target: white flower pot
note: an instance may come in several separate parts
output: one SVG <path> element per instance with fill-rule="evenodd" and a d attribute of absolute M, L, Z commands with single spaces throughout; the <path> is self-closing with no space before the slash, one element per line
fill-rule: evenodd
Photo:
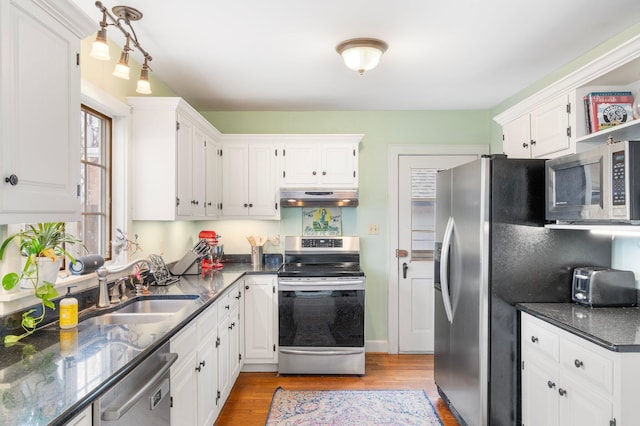
<path fill-rule="evenodd" d="M 38 275 L 38 280 L 37 285 L 38 287 L 42 285 L 46 282 L 53 284 L 55 284 L 62 262 L 62 257 L 58 257 L 55 262 L 46 257 L 40 257 L 36 259 L 39 268 Z M 32 290 L 34 289 L 33 284 L 36 278 L 35 265 L 32 265 L 33 274 L 28 278 L 23 278 L 20 282 L 20 288 Z M 27 258 L 23 258 L 22 263 L 23 268 Z"/>

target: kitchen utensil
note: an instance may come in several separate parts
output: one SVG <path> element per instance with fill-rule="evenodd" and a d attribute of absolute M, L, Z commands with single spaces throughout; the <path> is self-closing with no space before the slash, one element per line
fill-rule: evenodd
<path fill-rule="evenodd" d="M 251 247 L 251 262 L 252 266 L 259 266 L 263 265 L 263 246 L 259 245 L 256 245 Z"/>
<path fill-rule="evenodd" d="M 164 286 L 171 284 L 178 281 L 180 277 L 173 277 L 169 271 L 162 257 L 153 253 L 148 256 L 149 261 L 154 265 L 154 270 L 152 273 L 154 280 L 151 284 L 153 285 Z"/>
<path fill-rule="evenodd" d="M 206 241 L 207 240 L 202 239 L 197 242 L 195 246 L 184 255 L 170 270 L 173 275 L 182 275 L 197 261 L 201 259 L 208 254 L 209 246 Z"/>

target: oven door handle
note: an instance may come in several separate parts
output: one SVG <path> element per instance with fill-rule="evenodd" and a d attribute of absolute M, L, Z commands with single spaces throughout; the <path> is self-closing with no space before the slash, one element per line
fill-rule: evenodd
<path fill-rule="evenodd" d="M 293 281 L 289 282 L 280 280 L 278 283 L 279 289 L 285 288 L 289 290 L 304 290 L 308 286 L 312 286 L 316 288 L 325 287 L 330 287 L 331 289 L 335 289 L 335 287 L 364 284 L 364 280 L 360 279 L 355 280 L 332 280 L 310 281 L 304 281 L 304 283 L 297 281 Z"/>
<path fill-rule="evenodd" d="M 280 349 L 280 353 L 286 354 L 297 355 L 350 355 L 359 354 L 363 353 L 364 349 L 365 348 L 359 349 L 332 350 L 327 351 L 321 350 L 322 351 L 309 350 L 283 349 L 281 346 Z"/>

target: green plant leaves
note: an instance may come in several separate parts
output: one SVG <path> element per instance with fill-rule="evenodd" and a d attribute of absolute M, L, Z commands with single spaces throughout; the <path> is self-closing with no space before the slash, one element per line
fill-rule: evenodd
<path fill-rule="evenodd" d="M 15 287 L 15 286 L 20 280 L 20 278 L 18 274 L 14 272 L 5 275 L 2 280 L 2 285 L 5 290 L 10 290 Z"/>

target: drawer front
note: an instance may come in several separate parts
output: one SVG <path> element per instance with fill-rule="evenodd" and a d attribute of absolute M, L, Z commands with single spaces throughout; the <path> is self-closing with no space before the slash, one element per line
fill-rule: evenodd
<path fill-rule="evenodd" d="M 613 390 L 613 360 L 602 355 L 584 345 L 567 340 L 563 340 L 561 344 L 561 364 L 563 369 L 576 377 L 586 381 L 611 394 Z"/>
<path fill-rule="evenodd" d="M 235 284 L 229 289 L 228 294 L 230 307 L 229 311 L 231 311 L 237 306 L 238 306 L 240 298 L 239 297 L 238 293 L 239 289 L 239 284 Z"/>
<path fill-rule="evenodd" d="M 227 292 L 216 301 L 217 308 L 218 322 L 220 322 L 226 317 L 227 317 L 230 311 L 230 296 L 228 292 Z"/>
<path fill-rule="evenodd" d="M 188 359 L 189 352 L 193 352 L 193 351 L 197 344 L 197 335 L 196 324 L 192 322 L 181 330 L 177 335 L 171 338 L 170 345 L 170 349 L 172 353 L 178 353 L 178 360 L 176 364 L 181 364 L 181 361 Z M 174 367 L 172 367 L 172 371 L 174 371 Z"/>
<path fill-rule="evenodd" d="M 198 342 L 202 342 L 206 338 L 208 334 L 212 333 L 215 335 L 217 332 L 217 307 L 215 303 L 210 306 L 201 314 L 197 318 L 197 328 Z"/>
<path fill-rule="evenodd" d="M 559 361 L 559 336 L 551 330 L 543 323 L 527 314 L 523 313 L 522 316 L 522 346 L 532 349 L 554 361 Z"/>

